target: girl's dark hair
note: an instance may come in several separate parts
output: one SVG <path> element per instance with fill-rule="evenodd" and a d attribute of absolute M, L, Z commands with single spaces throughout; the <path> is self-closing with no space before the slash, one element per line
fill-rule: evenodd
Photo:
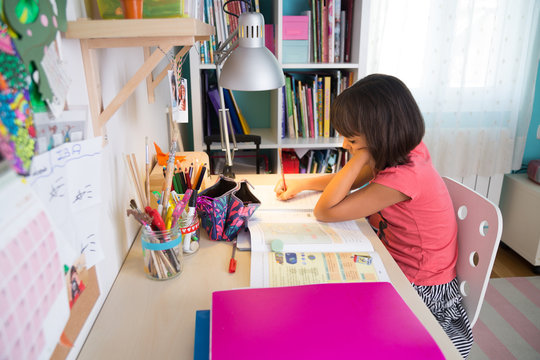
<path fill-rule="evenodd" d="M 402 81 L 392 76 L 380 74 L 372 74 L 358 81 L 339 95 L 334 101 L 331 107 L 331 123 L 337 132 L 346 137 L 364 135 L 366 139 L 369 150 L 375 161 L 376 170 L 382 170 L 386 168 L 407 163 L 409 159 L 408 155 L 421 141 L 424 135 L 425 128 L 424 121 L 419 108 L 410 91 Z"/>

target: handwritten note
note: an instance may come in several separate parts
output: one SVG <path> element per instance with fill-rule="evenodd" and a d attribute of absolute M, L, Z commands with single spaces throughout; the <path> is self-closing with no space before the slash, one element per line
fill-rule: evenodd
<path fill-rule="evenodd" d="M 98 137 L 88 140 L 64 144 L 45 153 L 34 157 L 30 171 L 29 182 L 42 200 L 65 239 L 77 250 L 86 257 L 87 267 L 91 267 L 104 257 L 98 242 L 99 222 L 99 206 L 101 202 L 101 158 L 102 138 Z"/>

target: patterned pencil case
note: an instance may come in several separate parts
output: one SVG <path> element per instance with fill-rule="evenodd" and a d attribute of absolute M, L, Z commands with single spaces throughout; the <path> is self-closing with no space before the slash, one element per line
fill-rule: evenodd
<path fill-rule="evenodd" d="M 247 224 L 247 220 L 252 216 L 255 211 L 262 203 L 250 192 L 249 186 L 253 186 L 246 180 L 242 180 L 239 185 L 239 188 L 232 193 L 229 203 L 225 228 L 223 236 L 223 240 L 232 241 L 237 235 L 240 230 Z"/>
<path fill-rule="evenodd" d="M 201 225 L 206 231 L 211 240 L 221 240 L 224 232 L 227 216 L 227 212 L 232 192 L 238 189 L 238 185 L 234 180 L 221 175 L 216 183 L 199 193 L 196 206 L 197 212 L 201 220 Z"/>
<path fill-rule="evenodd" d="M 197 212 L 201 219 L 201 225 L 206 231 L 211 240 L 215 240 L 232 241 L 237 235 L 239 231 L 246 223 L 260 205 L 260 201 L 253 195 L 249 189 L 247 180 L 243 180 L 239 183 L 221 175 L 217 182 L 213 185 L 200 193 L 197 200 Z"/>

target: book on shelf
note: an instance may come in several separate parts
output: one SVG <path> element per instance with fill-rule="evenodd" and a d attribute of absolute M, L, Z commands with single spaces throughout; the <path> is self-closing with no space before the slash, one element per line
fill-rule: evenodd
<path fill-rule="evenodd" d="M 327 0 L 321 0 L 321 26 L 322 48 L 322 58 L 324 63 L 329 63 L 328 56 L 328 28 L 329 24 Z"/>
<path fill-rule="evenodd" d="M 290 76 L 285 76 L 286 85 L 285 88 L 286 100 L 287 116 L 286 118 L 289 138 L 297 138 L 298 130 L 297 132 L 297 127 L 295 123 L 295 119 L 293 114 L 294 110 L 293 103 L 292 84 L 292 80 Z"/>
<path fill-rule="evenodd" d="M 318 76 L 316 73 L 313 79 L 311 91 L 312 95 L 312 100 L 311 98 L 312 105 L 311 110 L 313 119 L 314 135 L 315 138 L 319 137 L 318 111 L 317 106 L 318 108 L 318 89 L 317 91 L 318 85 Z"/>
<path fill-rule="evenodd" d="M 328 38 L 328 63 L 334 63 L 334 54 L 335 46 L 334 35 L 335 25 L 334 4 L 334 0 L 327 0 L 328 22 L 327 36 Z"/>
<path fill-rule="evenodd" d="M 331 76 L 324 76 L 323 83 L 324 88 L 323 92 L 324 96 L 323 117 L 323 137 L 330 137 L 330 117 L 331 95 Z"/>
<path fill-rule="evenodd" d="M 219 117 L 220 106 L 219 93 L 217 88 L 211 88 L 208 92 L 208 98 L 209 98 L 215 113 Z M 236 134 L 243 134 L 241 129 L 241 125 L 237 122 L 236 124 L 233 118 L 233 114 L 236 114 L 234 107 L 230 108 L 227 104 L 227 100 L 225 105 L 229 111 L 229 117 L 231 118 L 232 130 L 228 124 L 229 132 L 232 132 Z M 216 133 L 216 128 L 215 130 L 213 126 L 210 130 L 210 134 Z M 224 95 L 225 99 L 227 99 L 226 92 L 224 88 Z M 219 129 L 219 121 L 218 123 L 217 129 Z M 238 118 L 235 119 L 238 121 Z"/>
<path fill-rule="evenodd" d="M 233 92 L 231 90 L 227 89 L 229 93 L 236 113 L 242 129 L 242 133 L 248 136 L 251 132 L 250 128 L 241 110 L 238 105 Z"/>
<path fill-rule="evenodd" d="M 282 149 L 282 161 L 283 173 L 298 173 L 299 165 L 299 159 L 294 150 L 290 149 Z"/>
<path fill-rule="evenodd" d="M 226 107 L 229 111 L 229 113 L 234 130 L 235 134 L 244 134 L 243 129 L 240 123 L 240 121 L 233 102 L 232 99 L 230 90 L 226 89 L 223 89 L 223 93 Z"/>
<path fill-rule="evenodd" d="M 282 98 L 281 107 L 282 105 L 281 112 L 281 127 L 280 138 L 282 139 L 288 137 L 288 126 L 289 128 L 288 120 L 287 107 L 286 88 L 284 85 L 281 89 L 281 90 L 280 94 Z"/>
<path fill-rule="evenodd" d="M 341 7 L 341 0 L 334 0 L 334 54 L 334 58 L 333 62 L 338 63 L 343 61 L 340 59 L 341 49 L 341 12 L 342 14 Z"/>
<path fill-rule="evenodd" d="M 297 132 L 297 138 L 303 137 L 303 130 L 301 118 L 299 115 L 299 102 L 297 94 L 296 85 L 295 81 L 291 77 L 291 83 L 292 87 L 291 92 L 293 107 L 293 116 L 294 120 L 295 128 Z"/>
<path fill-rule="evenodd" d="M 351 50 L 351 46 L 353 18 L 353 14 L 354 0 L 342 0 L 345 4 L 341 6 L 344 7 L 346 20 L 346 29 L 345 27 L 346 35 L 347 40 L 344 45 L 344 62 L 350 62 L 351 60 L 350 56 Z"/>
<path fill-rule="evenodd" d="M 316 137 L 315 134 L 315 130 L 313 112 L 313 103 L 312 88 L 306 85 L 306 100 L 307 108 L 306 110 L 307 114 L 307 118 L 309 126 L 310 137 L 312 138 Z"/>

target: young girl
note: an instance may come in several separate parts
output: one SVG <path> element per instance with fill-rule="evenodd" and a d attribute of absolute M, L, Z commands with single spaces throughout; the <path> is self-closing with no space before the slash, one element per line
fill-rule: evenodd
<path fill-rule="evenodd" d="M 361 79 L 337 97 L 332 105 L 331 114 L 332 125 L 344 138 L 343 147 L 351 153 L 352 157 L 339 173 L 299 180 L 288 179 L 286 191 L 281 180 L 276 186 L 276 195 L 283 200 L 290 199 L 303 190 L 314 190 L 323 191 L 314 211 L 315 217 L 321 221 L 332 222 L 350 220 L 366 217 L 390 253 L 460 352 L 466 358 L 473 343 L 471 327 L 462 304 L 456 276 L 457 246 L 457 226 L 450 196 L 442 179 L 432 165 L 429 153 L 422 140 L 424 133 L 424 121 L 417 104 L 408 88 L 398 79 L 389 75 L 374 74 Z"/>

